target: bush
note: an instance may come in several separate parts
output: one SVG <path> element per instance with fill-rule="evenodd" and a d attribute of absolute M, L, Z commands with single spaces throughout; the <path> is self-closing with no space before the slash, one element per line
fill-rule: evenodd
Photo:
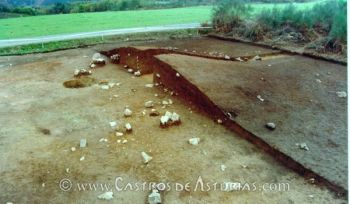
<path fill-rule="evenodd" d="M 235 27 L 239 25 L 242 20 L 242 17 L 247 16 L 248 16 L 251 10 L 252 9 L 248 6 L 246 4 L 243 0 L 219 0 L 218 5 L 214 8 L 213 13 L 212 23 L 215 29 L 226 32 L 231 31 L 233 27 Z"/>

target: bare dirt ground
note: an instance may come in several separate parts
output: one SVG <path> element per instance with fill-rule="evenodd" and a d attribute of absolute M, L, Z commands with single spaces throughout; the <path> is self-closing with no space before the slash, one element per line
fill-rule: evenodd
<path fill-rule="evenodd" d="M 164 203 L 345 203 L 346 199 L 337 197 L 327 189 L 314 185 L 292 171 L 282 166 L 272 158 L 242 138 L 214 122 L 195 108 L 170 95 L 159 88 L 146 88 L 145 84 L 153 83 L 153 75 L 134 77 L 119 66 L 108 63 L 105 67 L 94 69 L 91 76 L 97 82 L 106 81 L 121 84 L 104 91 L 99 85 L 76 89 L 65 88 L 62 83 L 73 78 L 74 69 L 88 67 L 91 55 L 98 49 L 105 49 L 125 45 L 116 44 L 88 48 L 63 51 L 45 54 L 14 57 L 1 57 L 0 86 L 1 125 L 0 130 L 0 202 L 27 203 L 107 203 L 96 198 L 103 192 L 101 189 L 80 191 L 76 184 L 93 183 L 109 183 L 113 185 L 115 178 L 119 176 L 123 177 L 122 188 L 128 182 L 150 182 L 191 183 L 190 191 L 172 189 L 161 193 Z M 227 192 L 216 190 L 202 191 L 193 189 L 200 175 L 204 182 L 219 183 L 227 181 L 247 183 L 260 187 L 265 183 L 288 183 L 290 187 L 289 191 L 250 190 Z M 143 116 L 144 102 L 151 100 L 157 102 L 172 99 L 174 103 L 164 109 L 159 103 L 154 107 L 163 114 L 167 110 L 176 112 L 181 116 L 182 124 L 165 129 L 159 128 L 159 117 L 151 117 L 147 114 Z M 149 191 L 130 190 L 118 191 L 114 190 L 114 199 L 109 203 L 145 203 Z M 133 132 L 122 137 L 116 137 L 108 122 L 117 121 L 122 125 L 129 121 L 133 127 Z M 70 179 L 73 185 L 69 191 L 60 190 L 59 183 L 64 178 Z M 147 165 L 143 163 L 141 155 L 142 150 L 153 156 L 153 160 Z M 188 145 L 188 138 L 201 137 L 201 143 L 197 146 Z M 133 111 L 132 117 L 124 118 L 123 111 L 125 106 L 129 106 Z M 78 148 L 80 138 L 87 138 L 88 146 L 83 149 Z M 118 143 L 118 139 L 127 140 L 125 144 Z M 100 138 L 106 138 L 108 142 L 100 142 Z M 225 171 L 221 171 L 221 165 L 226 165 Z M 72 152 L 71 147 L 76 147 L 76 151 Z M 85 160 L 80 161 L 81 156 L 85 156 Z"/>

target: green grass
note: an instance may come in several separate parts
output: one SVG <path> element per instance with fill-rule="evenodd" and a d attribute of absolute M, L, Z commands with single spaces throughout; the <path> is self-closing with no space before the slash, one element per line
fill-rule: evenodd
<path fill-rule="evenodd" d="M 210 20 L 212 7 L 208 6 L 200 6 L 196 7 L 178 8 L 173 9 L 151 10 L 127 11 L 109 12 L 89 13 L 67 14 L 56 15 L 36 16 L 16 18 L 4 19 L 0 20 L 0 39 L 6 39 L 30 37 L 50 35 L 58 34 L 73 33 L 123 28 L 150 26 L 173 24 L 190 23 L 197 22 L 199 23 Z"/>

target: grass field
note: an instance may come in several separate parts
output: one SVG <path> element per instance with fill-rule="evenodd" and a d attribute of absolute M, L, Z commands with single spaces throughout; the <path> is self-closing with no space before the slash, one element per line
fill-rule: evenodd
<path fill-rule="evenodd" d="M 5 39 L 20 38 L 50 35 L 94 31 L 113 29 L 160 25 L 188 23 L 210 21 L 212 10 L 212 6 L 196 6 L 198 7 L 176 8 L 172 9 L 152 10 L 125 11 L 111 12 L 87 13 L 69 14 L 37 16 L 2 19 L 0 21 L 0 39 Z M 275 4 L 261 4 L 252 4 L 253 14 L 267 8 L 273 8 Z M 315 2 L 305 3 L 300 3 L 294 4 L 301 9 L 311 7 L 320 0 Z M 283 7 L 289 4 L 286 3 L 281 4 L 277 4 L 276 7 Z"/>
<path fill-rule="evenodd" d="M 202 22 L 210 20 L 211 14 L 211 7 L 207 6 L 200 6 L 198 7 L 179 8 L 173 9 L 151 10 L 128 11 L 110 12 L 88 13 L 68 14 L 54 15 L 38 16 L 4 19 L 0 20 L 0 39 L 5 39 L 29 37 L 50 35 L 68 33 L 73 33 L 104 30 L 123 28 L 175 24 L 198 22 Z"/>

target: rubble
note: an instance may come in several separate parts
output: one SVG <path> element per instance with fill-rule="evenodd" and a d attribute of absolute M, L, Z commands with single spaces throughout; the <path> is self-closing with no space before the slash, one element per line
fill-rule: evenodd
<path fill-rule="evenodd" d="M 147 108 L 152 108 L 154 106 L 154 102 L 152 101 L 149 101 L 145 102 L 144 106 Z"/>
<path fill-rule="evenodd" d="M 118 63 L 120 59 L 120 55 L 119 54 L 115 54 L 111 56 L 110 55 L 110 59 L 113 61 L 111 62 Z"/>
<path fill-rule="evenodd" d="M 226 55 L 225 54 L 224 59 L 229 60 L 231 59 L 230 56 Z"/>
<path fill-rule="evenodd" d="M 149 115 L 152 117 L 159 116 L 160 114 L 156 109 L 152 109 Z"/>
<path fill-rule="evenodd" d="M 81 161 L 85 160 L 85 156 L 83 156 L 80 158 L 80 162 Z"/>
<path fill-rule="evenodd" d="M 87 140 L 85 139 L 80 139 L 80 148 L 85 148 L 87 145 Z"/>
<path fill-rule="evenodd" d="M 347 97 L 347 93 L 343 91 L 339 91 L 341 92 L 336 92 L 337 96 L 341 98 L 346 98 Z"/>
<path fill-rule="evenodd" d="M 117 126 L 117 122 L 115 121 L 111 121 L 113 122 L 109 122 L 110 126 L 113 128 L 115 128 Z"/>
<path fill-rule="evenodd" d="M 221 171 L 225 171 L 227 167 L 225 166 L 227 165 L 221 165 L 220 167 Z"/>
<path fill-rule="evenodd" d="M 150 162 L 153 158 L 146 153 L 145 152 L 141 152 L 141 154 L 143 158 L 144 163 L 146 164 Z"/>
<path fill-rule="evenodd" d="M 276 126 L 275 123 L 270 122 L 266 124 L 265 127 L 270 130 L 275 130 Z"/>
<path fill-rule="evenodd" d="M 113 197 L 113 192 L 109 191 L 110 192 L 106 192 L 98 196 L 97 198 L 103 200 L 111 200 L 115 197 Z"/>
<path fill-rule="evenodd" d="M 148 196 L 148 204 L 161 204 L 161 196 L 158 190 L 157 189 L 153 189 L 151 193 Z"/>
<path fill-rule="evenodd" d="M 125 126 L 125 127 L 128 132 L 131 132 L 132 131 L 132 127 L 130 123 L 126 123 Z"/>
<path fill-rule="evenodd" d="M 133 112 L 128 108 L 125 108 L 124 113 L 125 118 L 126 117 L 130 117 L 131 116 Z"/>
<path fill-rule="evenodd" d="M 196 146 L 199 144 L 200 140 L 200 138 L 193 138 L 189 139 L 188 143 L 189 141 L 189 144 Z"/>
<path fill-rule="evenodd" d="M 100 53 L 96 53 L 92 56 L 92 60 L 91 64 L 100 65 L 105 65 L 106 63 L 105 59 L 103 57 Z"/>
<path fill-rule="evenodd" d="M 261 61 L 263 59 L 258 55 L 254 57 L 253 60 L 257 61 Z"/>
<path fill-rule="evenodd" d="M 265 100 L 265 99 L 262 98 L 261 95 L 258 95 L 257 98 L 262 102 L 266 101 Z"/>
<path fill-rule="evenodd" d="M 306 150 L 304 151 L 309 151 L 309 148 L 306 143 L 299 143 L 301 144 L 297 143 L 295 144 L 301 149 Z"/>
<path fill-rule="evenodd" d="M 114 134 L 118 137 L 120 137 L 124 135 L 125 134 L 121 132 L 117 132 Z"/>
<path fill-rule="evenodd" d="M 172 125 L 179 125 L 181 123 L 180 116 L 176 113 L 174 112 L 172 113 L 168 111 L 166 111 L 165 115 L 163 115 L 160 119 L 160 126 L 164 128 Z"/>
<path fill-rule="evenodd" d="M 135 73 L 134 71 L 134 75 L 137 76 L 141 76 L 141 72 L 140 71 L 136 71 Z"/>
<path fill-rule="evenodd" d="M 91 70 L 81 69 L 76 69 L 74 72 L 74 77 L 78 77 L 82 76 L 91 75 L 92 73 L 92 71 Z"/>

